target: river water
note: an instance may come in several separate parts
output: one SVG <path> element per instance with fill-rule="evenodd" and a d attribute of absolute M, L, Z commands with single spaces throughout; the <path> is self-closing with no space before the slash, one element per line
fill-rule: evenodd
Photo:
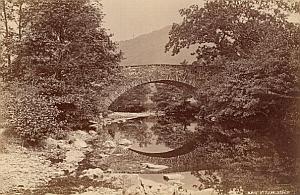
<path fill-rule="evenodd" d="M 77 192 L 81 186 L 86 187 L 108 185 L 106 183 L 86 180 L 80 177 L 84 170 L 99 168 L 105 172 L 137 174 L 142 178 L 161 183 L 168 183 L 163 177 L 167 174 L 175 174 L 180 176 L 180 182 L 183 187 L 194 191 L 212 188 L 216 190 L 222 195 L 227 195 L 231 192 L 241 190 L 239 194 L 274 194 L 279 195 L 288 194 L 299 195 L 299 156 L 296 152 L 295 145 L 287 132 L 254 131 L 253 129 L 237 128 L 227 125 L 208 124 L 194 118 L 171 117 L 165 116 L 145 116 L 134 118 L 126 120 L 122 119 L 106 125 L 90 143 L 92 148 L 85 156 L 74 173 L 51 180 L 46 186 L 37 189 L 35 193 L 31 192 L 27 194 L 43 194 L 48 193 L 71 194 Z"/>
<path fill-rule="evenodd" d="M 249 129 L 244 129 L 226 128 L 223 126 L 204 124 L 194 119 L 168 117 L 164 116 L 156 117 L 153 116 L 149 117 L 142 117 L 120 122 L 113 123 L 105 127 L 105 132 L 106 130 L 114 141 L 127 140 L 131 142 L 130 148 L 123 151 L 112 160 L 107 162 L 111 168 L 118 172 L 139 173 L 144 177 L 158 181 L 162 180 L 162 174 L 169 173 L 180 173 L 186 178 L 182 181 L 187 188 L 196 188 L 203 189 L 211 187 L 225 193 L 233 189 L 243 189 L 247 191 L 268 190 L 295 190 L 298 186 L 299 180 L 297 180 L 297 158 L 291 150 L 278 142 L 278 137 L 269 134 L 256 132 Z M 156 165 L 162 165 L 168 167 L 162 170 L 157 170 L 140 166 L 144 163 L 150 163 Z"/>

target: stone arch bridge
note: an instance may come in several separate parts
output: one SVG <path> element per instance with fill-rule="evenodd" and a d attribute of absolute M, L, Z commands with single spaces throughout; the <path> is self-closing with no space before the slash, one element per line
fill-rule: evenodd
<path fill-rule="evenodd" d="M 193 93 L 196 89 L 200 87 L 210 79 L 212 75 L 219 71 L 219 67 L 211 67 L 195 65 L 186 65 L 164 64 L 151 64 L 147 65 L 133 65 L 121 66 L 119 71 L 118 78 L 113 82 L 107 85 L 102 87 L 99 102 L 101 107 L 108 111 L 110 105 L 119 97 L 124 93 L 134 87 L 145 84 L 152 83 L 163 83 L 173 85 L 180 87 L 185 87 Z"/>

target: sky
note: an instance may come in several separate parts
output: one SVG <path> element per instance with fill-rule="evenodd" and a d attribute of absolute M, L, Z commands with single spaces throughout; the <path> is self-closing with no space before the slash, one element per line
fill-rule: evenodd
<path fill-rule="evenodd" d="M 114 34 L 113 39 L 117 41 L 126 40 L 131 39 L 139 35 L 151 32 L 172 24 L 172 23 L 181 21 L 181 18 L 179 14 L 179 9 L 189 7 L 190 5 L 197 4 L 202 5 L 204 1 L 202 0 L 102 0 L 103 7 L 103 11 L 106 15 L 104 16 L 105 27 L 111 30 L 109 32 Z"/>
<path fill-rule="evenodd" d="M 131 39 L 139 35 L 152 32 L 152 31 L 160 29 L 175 22 L 177 23 L 181 22 L 182 19 L 179 14 L 179 9 L 188 7 L 194 4 L 203 5 L 206 0 L 102 0 L 103 8 L 103 12 L 106 14 L 104 18 L 104 26 L 109 29 L 109 32 L 114 34 L 113 40 L 118 41 L 126 40 Z M 300 15 L 296 15 L 291 17 L 291 21 L 300 23 Z"/>

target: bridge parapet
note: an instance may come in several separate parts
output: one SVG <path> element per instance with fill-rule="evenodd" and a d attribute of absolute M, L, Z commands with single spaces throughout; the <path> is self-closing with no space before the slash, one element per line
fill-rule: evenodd
<path fill-rule="evenodd" d="M 132 65 L 120 66 L 120 77 L 119 82 L 113 83 L 103 89 L 107 95 L 101 98 L 100 99 L 102 107 L 106 109 L 120 96 L 128 90 L 137 86 L 149 83 L 167 83 L 173 85 L 180 85 L 189 86 L 190 90 L 194 90 L 200 87 L 204 83 L 209 80 L 212 75 L 219 71 L 220 67 L 211 67 L 195 65 L 187 65 L 165 64 L 150 64 L 146 65 Z"/>

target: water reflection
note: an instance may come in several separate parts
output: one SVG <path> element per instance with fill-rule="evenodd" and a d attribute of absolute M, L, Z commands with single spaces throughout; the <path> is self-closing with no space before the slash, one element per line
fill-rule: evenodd
<path fill-rule="evenodd" d="M 292 143 L 287 134 L 271 134 L 266 131 L 260 132 L 248 129 L 225 128 L 224 126 L 210 125 L 201 123 L 194 120 L 152 117 L 134 119 L 123 123 L 114 123 L 106 128 L 115 139 L 125 138 L 134 142 L 131 148 L 135 153 L 137 159 L 146 159 L 159 164 L 164 164 L 170 167 L 169 172 L 179 172 L 190 171 L 199 181 L 198 189 L 213 187 L 221 192 L 226 193 L 234 189 L 242 189 L 247 191 L 260 190 L 281 190 L 279 189 L 294 190 L 299 188 L 299 163 L 295 148 L 296 143 Z"/>
<path fill-rule="evenodd" d="M 123 123 L 113 123 L 105 128 L 114 139 L 118 140 L 123 138 L 131 140 L 133 143 L 131 149 L 138 150 L 142 152 L 159 152 L 170 151 L 174 149 L 178 148 L 184 145 L 189 141 L 193 139 L 196 134 L 197 123 L 193 121 L 182 120 L 180 121 L 176 120 L 173 118 L 146 117 L 142 118 L 138 118 L 127 121 Z"/>

